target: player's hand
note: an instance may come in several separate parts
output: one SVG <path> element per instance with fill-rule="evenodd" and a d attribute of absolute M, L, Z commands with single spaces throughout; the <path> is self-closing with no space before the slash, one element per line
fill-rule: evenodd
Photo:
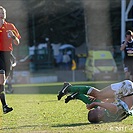
<path fill-rule="evenodd" d="M 96 98 L 91 96 L 89 96 L 88 99 L 92 102 L 96 100 Z"/>
<path fill-rule="evenodd" d="M 86 104 L 86 108 L 89 110 L 96 106 L 96 102 L 94 102 L 90 104 Z"/>
<path fill-rule="evenodd" d="M 7 34 L 11 37 L 15 36 L 12 30 L 7 30 Z"/>

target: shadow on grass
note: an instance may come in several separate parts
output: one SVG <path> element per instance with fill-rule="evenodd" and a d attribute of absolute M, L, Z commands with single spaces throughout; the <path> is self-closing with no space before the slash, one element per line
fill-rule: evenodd
<path fill-rule="evenodd" d="M 22 125 L 24 126 L 10 127 L 6 127 L 0 128 L 0 131 L 4 131 L 13 130 L 18 130 L 21 129 L 19 130 L 23 129 L 34 128 L 41 126 L 40 127 L 48 126 L 46 125 Z M 72 124 L 65 124 L 50 126 L 53 127 L 74 127 L 79 126 L 88 125 L 91 123 L 76 123 Z"/>
<path fill-rule="evenodd" d="M 10 127 L 6 127 L 0 128 L 0 132 L 2 129 L 3 131 L 6 130 L 10 130 L 19 129 L 28 128 L 32 128 L 35 127 L 33 128 L 37 127 L 41 126 L 39 127 L 43 126 L 47 126 L 45 125 L 24 125 L 22 126 Z"/>
<path fill-rule="evenodd" d="M 72 124 L 61 124 L 51 126 L 53 127 L 72 127 L 79 126 L 88 125 L 92 123 L 74 123 Z"/>
<path fill-rule="evenodd" d="M 74 127 L 78 126 L 91 125 L 97 125 L 105 123 L 113 123 L 111 122 L 102 122 L 96 123 L 92 123 L 86 122 L 88 123 L 80 123 L 66 124 L 60 124 L 52 126 L 53 127 Z"/>

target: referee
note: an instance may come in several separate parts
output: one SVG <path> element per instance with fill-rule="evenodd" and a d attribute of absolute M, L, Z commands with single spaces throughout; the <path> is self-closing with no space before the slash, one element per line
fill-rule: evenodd
<path fill-rule="evenodd" d="M 13 110 L 13 108 L 12 107 L 8 107 L 7 102 L 6 104 L 5 91 L 5 84 L 7 79 L 9 75 L 11 70 L 12 70 L 12 54 L 13 48 L 12 44 L 19 45 L 19 40 L 21 37 L 18 31 L 14 25 L 14 24 L 6 22 L 5 20 L 6 18 L 6 9 L 1 6 L 0 7 L 0 94 L 1 104 L 2 102 L 3 113 L 5 114 Z"/>

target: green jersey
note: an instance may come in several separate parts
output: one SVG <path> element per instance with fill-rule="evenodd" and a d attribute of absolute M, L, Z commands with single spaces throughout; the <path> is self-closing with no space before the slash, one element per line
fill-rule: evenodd
<path fill-rule="evenodd" d="M 118 108 L 118 110 L 116 114 L 114 114 L 105 109 L 105 115 L 104 122 L 112 122 L 121 121 L 126 118 L 130 115 L 132 114 L 129 112 L 129 110 L 128 105 L 126 103 L 119 99 L 117 99 L 114 103 Z"/>

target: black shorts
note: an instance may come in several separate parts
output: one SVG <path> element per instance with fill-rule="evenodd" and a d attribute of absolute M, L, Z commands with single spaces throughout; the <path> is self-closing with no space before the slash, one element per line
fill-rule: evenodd
<path fill-rule="evenodd" d="M 125 70 L 126 68 L 127 70 L 127 71 L 131 73 L 132 76 L 133 74 L 133 58 L 131 59 L 124 59 Z"/>
<path fill-rule="evenodd" d="M 12 53 L 9 51 L 3 51 L 5 52 L 1 51 L 0 52 L 0 70 L 5 70 L 5 75 L 8 76 L 9 76 L 10 72 L 11 69 L 12 71 Z"/>

